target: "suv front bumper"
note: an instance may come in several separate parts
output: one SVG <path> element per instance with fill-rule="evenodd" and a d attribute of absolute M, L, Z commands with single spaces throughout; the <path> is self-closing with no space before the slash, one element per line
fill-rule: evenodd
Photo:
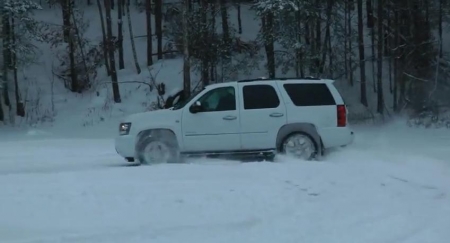
<path fill-rule="evenodd" d="M 128 160 L 135 157 L 135 138 L 129 135 L 123 135 L 121 136 L 117 136 L 115 139 L 115 148 L 117 153 Z"/>

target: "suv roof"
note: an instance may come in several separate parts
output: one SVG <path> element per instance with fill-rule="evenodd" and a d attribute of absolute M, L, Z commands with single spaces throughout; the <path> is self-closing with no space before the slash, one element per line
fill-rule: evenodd
<path fill-rule="evenodd" d="M 320 81 L 323 79 L 312 77 L 300 77 L 282 78 L 272 78 L 274 79 L 262 77 L 261 78 L 251 79 L 240 80 L 236 82 L 246 82 L 263 81 L 265 80 L 270 81 L 284 81 L 288 80 L 309 81 Z"/>
<path fill-rule="evenodd" d="M 227 84 L 228 83 L 245 83 L 249 82 L 266 81 L 297 81 L 303 83 L 334 83 L 334 80 L 328 79 L 323 79 L 312 77 L 301 77 L 281 78 L 273 78 L 275 79 L 261 77 L 261 78 L 250 79 L 246 79 L 221 83 L 207 85 L 207 87 L 212 88 L 222 86 Z"/>

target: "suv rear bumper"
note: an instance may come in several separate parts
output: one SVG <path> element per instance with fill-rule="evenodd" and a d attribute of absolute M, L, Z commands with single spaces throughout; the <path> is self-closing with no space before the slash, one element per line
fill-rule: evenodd
<path fill-rule="evenodd" d="M 117 136 L 115 139 L 115 148 L 117 153 L 128 160 L 135 157 L 135 142 L 134 137 L 128 135 L 125 135 L 121 136 Z"/>
<path fill-rule="evenodd" d="M 348 145 L 353 143 L 355 134 L 354 134 L 353 130 L 348 127 L 330 127 L 326 128 L 322 128 L 318 129 L 324 146 L 326 148 L 338 147 Z"/>

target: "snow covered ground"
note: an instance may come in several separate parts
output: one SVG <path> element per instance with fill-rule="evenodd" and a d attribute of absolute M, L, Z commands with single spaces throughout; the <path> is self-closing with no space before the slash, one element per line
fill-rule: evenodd
<path fill-rule="evenodd" d="M 357 127 L 357 139 L 352 146 L 332 152 L 321 162 L 301 162 L 280 158 L 278 163 L 241 163 L 215 160 L 199 160 L 186 164 L 147 166 L 130 166 L 115 154 L 112 139 L 62 138 L 43 132 L 30 132 L 21 137 L 0 137 L 0 243 L 41 242 L 45 243 L 68 242 L 80 243 L 195 242 L 296 243 L 301 242 L 316 243 L 376 243 L 406 242 L 411 243 L 446 243 L 450 237 L 450 131 L 408 128 L 402 123 L 376 128 Z"/>

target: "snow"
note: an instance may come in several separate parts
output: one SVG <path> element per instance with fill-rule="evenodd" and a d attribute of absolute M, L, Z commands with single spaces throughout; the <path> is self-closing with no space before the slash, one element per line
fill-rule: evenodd
<path fill-rule="evenodd" d="M 302 162 L 280 157 L 276 163 L 263 162 L 245 163 L 216 160 L 194 160 L 184 164 L 172 164 L 149 166 L 133 166 L 115 154 L 112 138 L 61 138 L 35 130 L 32 140 L 28 137 L 0 138 L 0 243 L 46 242 L 104 243 L 127 242 L 253 242 L 258 243 L 271 242 L 328 242 L 374 242 L 443 243 L 450 237 L 450 165 L 449 159 L 450 132 L 446 130 L 408 128 L 403 121 L 386 126 L 378 127 L 356 127 L 357 138 L 353 145 L 333 151 L 321 161 Z"/>

